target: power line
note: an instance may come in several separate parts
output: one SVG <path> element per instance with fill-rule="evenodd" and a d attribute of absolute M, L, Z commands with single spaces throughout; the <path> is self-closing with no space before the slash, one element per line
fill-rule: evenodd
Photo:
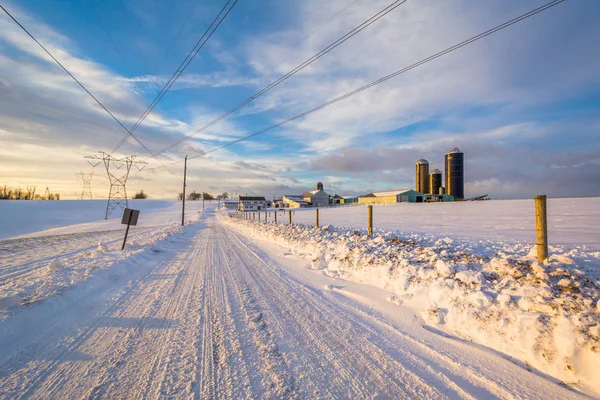
<path fill-rule="evenodd" d="M 8 12 L 4 6 L 0 5 L 0 7 L 22 30 L 43 49 L 45 53 L 49 55 L 81 88 L 100 105 L 100 107 L 106 111 L 120 126 L 124 129 L 154 158 L 165 168 L 172 174 L 175 176 L 172 171 L 169 170 L 167 166 L 155 157 L 146 145 L 144 144 L 124 126 L 118 118 L 101 102 L 58 60 L 18 21 Z"/>
<path fill-rule="evenodd" d="M 214 152 L 249 139 L 256 136 L 289 123 L 320 110 L 368 89 L 379 84 L 436 59 L 470 44 L 539 13 L 557 5 L 566 0 L 554 0 L 548 3 L 512 19 L 466 40 L 410 65 L 394 72 L 370 83 L 313 108 L 282 121 L 276 124 L 238 139 L 229 142 L 223 145 L 216 147 L 197 155 L 187 158 L 190 159 L 197 158 Z M 171 165 L 181 163 L 181 161 L 177 161 L 166 165 Z"/>
<path fill-rule="evenodd" d="M 209 128 L 227 117 L 294 75 L 323 56 L 336 48 L 374 23 L 392 11 L 406 2 L 408 0 L 397 0 L 392 3 L 333 42 L 317 53 L 294 68 L 250 97 L 231 109 L 203 126 L 191 134 L 186 136 L 153 155 L 156 156 L 165 152 L 191 138 Z"/>
<path fill-rule="evenodd" d="M 284 52 L 279 56 L 273 64 L 274 64 L 280 61 L 292 50 L 296 48 L 303 43 L 310 37 L 316 33 L 322 28 L 336 18 L 354 4 L 359 0 L 354 0 L 348 4 L 327 20 L 323 23 L 313 30 L 307 35 L 290 47 Z"/>
<path fill-rule="evenodd" d="M 185 28 L 189 22 L 199 4 L 200 4 L 201 0 L 197 0 L 197 1 L 192 9 L 188 14 L 186 21 L 182 24 L 180 29 L 176 36 L 174 38 L 164 55 L 161 63 L 163 63 L 166 59 L 173 46 L 177 41 Z"/>
<path fill-rule="evenodd" d="M 109 31 L 103 21 L 100 15 L 97 10 L 93 4 L 92 0 L 88 0 L 88 2 L 99 22 L 109 39 L 118 55 L 130 74 L 131 74 L 131 69 L 126 61 Z M 137 82 L 134 83 L 140 92 L 142 91 Z"/>
<path fill-rule="evenodd" d="M 150 74 L 152 74 L 145 57 L 139 45 L 139 40 L 138 42 L 137 36 L 133 27 L 133 24 L 126 24 L 129 32 L 133 39 L 135 45 L 141 58 L 146 70 Z M 122 0 L 118 1 L 122 14 L 127 18 L 125 7 Z M 152 82 L 155 89 L 160 89 L 160 86 L 156 82 Z"/>
<path fill-rule="evenodd" d="M 275 65 L 294 49 L 304 42 L 313 35 L 326 25 L 332 21 L 354 4 L 359 0 L 353 0 L 337 12 L 331 17 L 313 30 L 297 42 L 288 48 L 277 57 L 275 61 L 269 65 L 268 69 L 274 69 Z M 201 0 L 198 0 L 198 4 Z"/>
<path fill-rule="evenodd" d="M 239 0 L 235 0 L 231 6 L 217 23 L 217 21 L 221 16 L 231 1 L 232 0 L 228 0 L 221 10 L 189 53 L 165 85 L 161 91 L 155 98 L 131 129 L 127 135 L 118 143 L 112 151 L 111 154 L 118 150 L 141 124 L 147 116 L 148 116 L 185 70 L 214 33 L 232 10 Z"/>

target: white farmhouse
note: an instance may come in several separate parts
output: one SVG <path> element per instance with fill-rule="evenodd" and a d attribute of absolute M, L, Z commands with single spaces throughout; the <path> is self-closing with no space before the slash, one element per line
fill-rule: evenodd
<path fill-rule="evenodd" d="M 264 210 L 268 208 L 268 203 L 264 197 L 240 196 L 239 195 L 238 207 L 238 211 L 244 212 L 247 211 L 255 211 Z"/>
<path fill-rule="evenodd" d="M 316 186 L 316 190 L 304 192 L 303 194 L 299 195 L 285 195 L 283 198 L 284 203 L 288 205 L 288 207 L 292 208 L 309 207 L 319 207 L 326 206 L 330 204 L 330 195 L 323 191 L 323 185 L 320 181 Z"/>

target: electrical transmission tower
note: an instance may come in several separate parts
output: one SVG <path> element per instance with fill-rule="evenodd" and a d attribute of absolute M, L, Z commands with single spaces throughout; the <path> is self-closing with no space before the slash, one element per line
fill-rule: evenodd
<path fill-rule="evenodd" d="M 91 182 L 94 175 L 94 173 L 93 172 L 89 173 L 80 172 L 75 174 L 76 175 L 80 177 L 81 177 L 83 183 L 83 187 L 81 195 L 81 200 L 88 199 L 92 200 Z"/>
<path fill-rule="evenodd" d="M 110 188 L 105 217 L 106 220 L 113 210 L 119 207 L 123 209 L 128 207 L 128 199 L 126 189 L 126 184 L 132 165 L 135 165 L 139 172 L 146 166 L 139 168 L 136 164 L 147 164 L 146 162 L 138 160 L 133 155 L 121 158 L 118 158 L 104 152 L 99 152 L 99 155 L 85 156 L 84 158 L 96 160 L 100 160 L 104 163 L 110 184 Z"/>

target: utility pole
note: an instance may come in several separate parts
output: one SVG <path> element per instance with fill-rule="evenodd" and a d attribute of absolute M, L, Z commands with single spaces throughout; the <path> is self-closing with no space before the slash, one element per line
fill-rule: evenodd
<path fill-rule="evenodd" d="M 181 225 L 184 226 L 185 205 L 186 189 L 186 185 L 187 165 L 187 155 L 185 156 L 184 169 L 183 189 L 182 206 L 182 220 Z"/>

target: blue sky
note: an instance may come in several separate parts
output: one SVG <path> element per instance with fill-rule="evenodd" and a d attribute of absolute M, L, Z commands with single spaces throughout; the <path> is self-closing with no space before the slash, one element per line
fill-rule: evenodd
<path fill-rule="evenodd" d="M 414 161 L 426 157 L 432 168 L 443 168 L 443 154 L 458 146 L 466 155 L 466 196 L 485 194 L 498 198 L 530 197 L 544 192 L 551 196 L 600 196 L 600 38 L 600 3 L 595 0 L 569 0 L 527 20 L 298 121 L 189 162 L 189 190 L 242 193 L 271 196 L 301 192 L 323 180 L 326 191 L 346 195 L 414 186 Z M 78 78 L 128 127 L 132 126 L 226 2 L 211 0 L 168 1 L 158 0 L 3 1 L 3 5 L 42 42 Z M 135 134 L 154 152 L 179 140 L 260 90 L 392 2 L 367 0 L 321 1 L 240 1 L 192 63 Z M 160 156 L 163 163 L 183 160 L 272 125 L 415 62 L 545 3 L 535 0 L 450 1 L 410 0 L 307 68 L 216 125 Z M 46 185 L 68 197 L 76 197 L 81 187 L 74 172 L 92 170 L 82 156 L 112 149 L 125 133 L 3 13 L 0 17 L 0 133 L 1 183 L 9 186 Z M 128 191 L 143 189 L 154 198 L 175 197 L 181 181 L 164 169 L 131 174 Z M 98 166 L 93 186 L 96 198 L 106 197 L 108 187 Z M 119 150 L 122 155 L 136 154 L 144 159 L 149 155 L 132 139 Z M 170 167 L 177 176 L 182 175 L 182 163 Z M 150 158 L 150 168 L 160 165 Z"/>

